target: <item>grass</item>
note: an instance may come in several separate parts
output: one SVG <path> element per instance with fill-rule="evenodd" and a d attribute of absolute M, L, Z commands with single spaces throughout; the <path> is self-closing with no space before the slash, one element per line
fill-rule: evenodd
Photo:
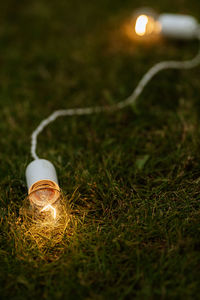
<path fill-rule="evenodd" d="M 189 71 L 166 71 L 154 78 L 139 99 L 136 107 L 129 107 L 117 113 L 83 117 L 61 118 L 47 128 L 39 138 L 38 154 L 54 163 L 57 169 L 61 186 L 72 211 L 73 221 L 58 248 L 46 249 L 58 254 L 56 259 L 48 259 L 48 255 L 41 254 L 32 242 L 25 240 L 18 224 L 20 209 L 27 193 L 24 175 L 26 166 L 30 161 L 30 135 L 39 122 L 55 109 L 110 104 L 121 100 L 128 95 L 149 67 L 162 59 L 189 59 L 197 50 L 197 42 L 161 41 L 143 44 L 130 41 L 123 35 L 122 26 L 134 9 L 141 6 L 141 1 L 79 1 L 53 1 L 39 0 L 21 1 L 9 0 L 0 3 L 0 40 L 1 60 L 0 81 L 1 85 L 0 102 L 0 128 L 1 132 L 0 147 L 0 202 L 1 229 L 0 240 L 0 289 L 1 299 L 122 299 L 199 299 L 200 233 L 199 219 L 200 215 L 199 185 L 200 181 L 200 142 L 199 68 Z M 159 11 L 190 13 L 197 17 L 200 5 L 196 0 L 187 1 L 177 0 L 171 3 L 149 0 L 148 5 Z"/>

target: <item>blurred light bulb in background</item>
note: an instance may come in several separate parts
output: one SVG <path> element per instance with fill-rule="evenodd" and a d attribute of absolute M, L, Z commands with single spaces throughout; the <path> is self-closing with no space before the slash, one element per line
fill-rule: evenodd
<path fill-rule="evenodd" d="M 132 29 L 138 37 L 146 37 L 161 34 L 161 35 L 169 38 L 184 39 L 191 39 L 198 38 L 199 34 L 200 27 L 198 21 L 194 17 L 189 15 L 173 14 L 164 13 L 159 15 L 155 13 L 152 9 L 148 8 L 143 8 L 136 11 L 133 16 L 131 22 Z"/>
<path fill-rule="evenodd" d="M 135 31 L 138 36 L 150 35 L 153 34 L 158 33 L 161 31 L 161 27 L 159 22 L 156 21 L 153 17 L 142 14 L 137 17 L 135 24 Z"/>
<path fill-rule="evenodd" d="M 161 29 L 161 25 L 160 24 L 157 20 L 158 19 L 158 15 L 150 8 L 143 8 L 136 10 L 131 19 L 131 23 L 132 33 L 139 37 L 139 38 L 152 36 L 160 33 Z"/>
<path fill-rule="evenodd" d="M 135 30 L 136 34 L 140 36 L 143 36 L 145 34 L 148 21 L 148 17 L 145 15 L 141 15 L 136 19 Z"/>

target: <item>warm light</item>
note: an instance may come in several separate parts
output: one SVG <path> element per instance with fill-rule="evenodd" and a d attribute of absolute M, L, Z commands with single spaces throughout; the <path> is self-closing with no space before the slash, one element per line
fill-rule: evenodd
<path fill-rule="evenodd" d="M 20 237 L 20 251 L 27 247 L 21 247 L 22 243 L 31 243 L 31 249 L 35 249 L 35 245 L 39 253 L 43 255 L 49 259 L 53 257 L 57 258 L 59 255 L 58 249 L 63 249 L 61 242 L 64 236 L 70 235 L 72 229 L 70 224 L 71 218 L 71 211 L 67 199 L 60 190 L 54 193 L 53 188 L 49 186 L 50 182 L 46 180 L 46 185 L 48 182 L 48 187 L 46 188 L 43 180 L 42 189 L 38 189 L 31 192 L 28 197 L 25 198 L 22 206 L 20 210 L 20 219 L 19 225 L 21 229 L 23 234 L 16 235 L 16 237 Z M 36 188 L 41 185 L 36 182 Z M 54 197 L 58 195 L 60 197 Z M 53 251 L 55 246 L 55 252 Z"/>
<path fill-rule="evenodd" d="M 145 36 L 153 34 L 158 34 L 161 30 L 161 25 L 153 16 L 142 14 L 137 17 L 135 24 L 135 31 L 138 36 Z"/>
<path fill-rule="evenodd" d="M 30 189 L 29 194 L 29 198 L 28 196 L 31 205 L 34 209 L 38 215 L 38 217 L 41 212 L 51 212 L 52 217 L 55 219 L 57 218 L 57 209 L 56 209 L 59 204 L 61 194 L 59 188 L 56 183 L 53 182 L 48 180 L 42 180 L 40 181 L 35 183 Z M 49 218 L 48 214 L 45 216 Z"/>
<path fill-rule="evenodd" d="M 38 206 L 43 207 L 47 205 L 52 204 L 57 200 L 60 195 L 60 191 L 54 188 L 49 185 L 45 184 L 45 186 L 42 182 L 42 184 L 36 186 L 30 193 L 29 198 L 31 203 Z"/>
<path fill-rule="evenodd" d="M 41 211 L 42 212 L 46 210 L 48 211 L 49 210 L 53 211 L 52 212 L 53 218 L 56 219 L 56 210 L 53 206 L 49 204 L 50 205 L 45 206 Z"/>
<path fill-rule="evenodd" d="M 142 36 L 144 35 L 146 31 L 146 27 L 149 20 L 149 19 L 146 15 L 142 15 L 138 17 L 136 21 L 135 27 L 135 31 L 137 35 Z"/>

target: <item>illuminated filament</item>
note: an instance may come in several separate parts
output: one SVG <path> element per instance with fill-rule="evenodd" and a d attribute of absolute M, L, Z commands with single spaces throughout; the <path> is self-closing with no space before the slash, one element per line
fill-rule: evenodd
<path fill-rule="evenodd" d="M 53 206 L 49 204 L 50 205 L 46 205 L 41 211 L 42 212 L 46 210 L 48 211 L 49 210 L 53 211 L 52 212 L 53 218 L 56 219 L 56 210 Z"/>
<path fill-rule="evenodd" d="M 149 18 L 145 15 L 141 15 L 137 18 L 135 26 L 135 31 L 137 35 L 141 36 L 145 35 L 146 31 L 146 28 L 149 21 Z"/>

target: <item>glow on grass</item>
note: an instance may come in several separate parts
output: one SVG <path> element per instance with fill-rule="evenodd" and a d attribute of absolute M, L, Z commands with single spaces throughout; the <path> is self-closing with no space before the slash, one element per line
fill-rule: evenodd
<path fill-rule="evenodd" d="M 16 235 L 16 241 L 17 253 L 22 259 L 26 259 L 28 257 L 35 260 L 35 259 L 40 258 L 47 260 L 51 260 L 58 259 L 63 252 L 65 248 L 65 241 L 71 238 L 75 229 L 74 224 L 74 219 L 69 203 L 69 199 L 60 192 L 60 197 L 56 203 L 52 204 L 47 204 L 42 207 L 36 205 L 27 197 L 24 199 L 23 204 L 20 210 L 20 216 L 18 221 L 17 230 L 19 230 L 19 234 Z"/>

